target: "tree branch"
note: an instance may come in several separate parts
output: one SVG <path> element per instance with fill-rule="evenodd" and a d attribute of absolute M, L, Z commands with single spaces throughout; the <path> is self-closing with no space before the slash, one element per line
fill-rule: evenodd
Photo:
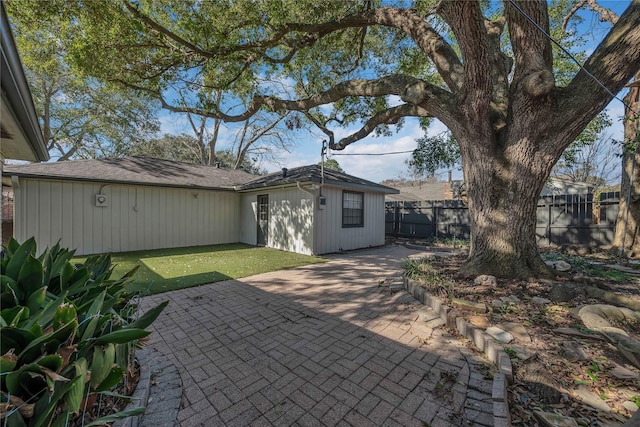
<path fill-rule="evenodd" d="M 254 52 L 245 57 L 246 62 L 252 58 L 262 57 L 266 62 L 284 63 L 290 61 L 300 48 L 311 46 L 328 34 L 342 29 L 363 27 L 378 25 L 397 28 L 408 34 L 431 59 L 446 83 L 452 90 L 462 87 L 464 79 L 463 67 L 455 52 L 442 36 L 435 31 L 419 14 L 416 10 L 385 7 L 365 10 L 319 24 L 289 23 L 275 29 L 262 39 L 226 47 L 219 47 L 214 50 L 206 50 L 192 43 L 161 25 L 139 11 L 137 7 L 129 2 L 124 5 L 133 15 L 154 31 L 165 36 L 185 49 L 205 58 L 219 58 L 240 52 Z M 273 58 L 267 54 L 267 49 L 283 45 L 289 48 L 289 53 L 282 58 Z M 298 33 L 305 34 L 297 40 L 287 40 L 287 35 Z"/>
<path fill-rule="evenodd" d="M 596 13 L 600 15 L 600 22 L 609 22 L 613 25 L 615 25 L 619 18 L 615 12 L 608 8 L 603 7 L 598 4 L 596 0 L 581 0 L 575 5 L 569 13 L 565 16 L 563 20 L 562 31 L 565 32 L 569 21 L 575 14 L 579 10 L 586 5 L 587 5 Z"/>
<path fill-rule="evenodd" d="M 640 68 L 640 6 L 640 0 L 633 0 L 628 7 L 587 61 L 584 66 L 588 73 L 581 69 L 566 88 L 559 92 L 556 105 L 556 121 L 566 126 L 569 140 L 575 138 L 591 119 L 610 102 L 614 94 L 618 93 Z"/>
<path fill-rule="evenodd" d="M 537 78 L 533 80 L 541 83 L 540 87 L 535 89 L 536 96 L 549 93 L 554 86 L 544 84 L 553 79 L 552 69 L 553 65 L 553 57 L 551 43 L 547 36 L 528 19 L 532 20 L 549 35 L 549 21 L 546 0 L 529 0 L 525 1 L 517 0 L 506 0 L 505 9 L 509 23 L 509 32 L 515 60 L 515 68 L 511 86 L 516 86 L 529 75 L 544 73 L 545 78 Z M 533 89 L 531 84 L 524 89 Z"/>
<path fill-rule="evenodd" d="M 284 100 L 270 96 L 255 96 L 245 112 L 237 115 L 230 115 L 219 111 L 210 111 L 188 107 L 179 107 L 168 103 L 160 91 L 146 87 L 137 85 L 118 79 L 113 80 L 132 89 L 150 93 L 160 101 L 163 108 L 173 112 L 184 113 L 191 113 L 203 116 L 222 119 L 226 122 L 238 122 L 246 120 L 262 108 L 266 108 L 275 111 L 281 110 L 298 111 L 305 111 L 318 106 L 332 103 L 347 97 L 375 97 L 391 95 L 403 96 L 407 87 L 411 85 L 420 84 L 419 97 L 415 97 L 415 102 L 422 103 L 428 101 L 435 105 L 441 101 L 427 92 L 431 90 L 446 98 L 450 98 L 450 93 L 409 76 L 396 74 L 373 80 L 349 80 L 338 84 L 328 90 L 300 100 Z M 442 110 L 444 105 L 437 109 Z"/>
<path fill-rule="evenodd" d="M 342 150 L 352 143 L 364 138 L 374 131 L 377 126 L 384 124 L 395 124 L 403 117 L 412 116 L 416 117 L 421 116 L 430 116 L 430 113 L 426 110 L 418 106 L 408 104 L 404 104 L 399 106 L 389 108 L 376 114 L 368 120 L 362 128 L 353 134 L 341 139 L 337 144 L 330 143 L 329 147 L 333 150 Z"/>

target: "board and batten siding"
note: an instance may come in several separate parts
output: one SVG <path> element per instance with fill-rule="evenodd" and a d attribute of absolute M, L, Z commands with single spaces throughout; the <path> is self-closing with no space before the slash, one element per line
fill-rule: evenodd
<path fill-rule="evenodd" d="M 364 191 L 364 227 L 342 227 L 342 198 L 343 190 L 352 191 L 361 191 L 352 189 L 329 186 L 325 186 L 322 192 L 327 201 L 324 209 L 315 211 L 315 224 L 316 228 L 314 254 L 323 254 L 362 248 L 380 246 L 385 244 L 385 216 L 384 193 Z"/>
<path fill-rule="evenodd" d="M 313 254 L 314 227 L 313 223 L 314 205 L 314 196 L 301 190 L 296 187 L 286 188 L 269 188 L 241 195 L 241 242 L 253 245 L 257 244 L 257 195 L 269 195 L 269 219 L 267 247 L 309 255 Z"/>
<path fill-rule="evenodd" d="M 232 191 L 223 191 L 146 186 L 122 184 L 107 184 L 72 181 L 19 178 L 17 187 L 14 180 L 14 235 L 19 242 L 34 236 L 40 250 L 53 245 L 60 239 L 62 246 L 75 249 L 78 255 L 206 245 L 238 242 L 240 238 L 240 219 L 238 215 L 240 196 Z M 95 196 L 100 192 L 108 197 L 108 206 L 96 207 Z"/>

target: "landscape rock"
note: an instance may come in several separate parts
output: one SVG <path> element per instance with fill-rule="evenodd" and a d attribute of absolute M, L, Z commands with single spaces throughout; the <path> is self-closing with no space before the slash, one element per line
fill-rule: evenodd
<path fill-rule="evenodd" d="M 546 264 L 550 267 L 556 270 L 561 272 L 565 272 L 571 270 L 571 265 L 565 261 L 561 260 L 557 261 L 546 261 Z"/>
<path fill-rule="evenodd" d="M 543 426 L 552 427 L 579 427 L 575 419 L 563 416 L 558 414 L 552 413 L 536 410 L 534 413 L 535 417 L 541 422 Z"/>
<path fill-rule="evenodd" d="M 551 300 L 545 298 L 539 297 L 533 297 L 531 300 L 534 304 L 543 305 L 551 303 Z"/>
<path fill-rule="evenodd" d="M 512 349 L 512 350 L 516 352 L 516 356 L 522 361 L 526 361 L 530 359 L 536 355 L 536 352 L 525 347 L 517 344 L 513 344 L 508 347 Z"/>
<path fill-rule="evenodd" d="M 497 340 L 503 343 L 508 343 L 512 341 L 513 339 L 513 335 L 506 331 L 497 327 L 493 326 L 490 327 L 486 329 L 486 333 L 488 334 Z"/>
<path fill-rule="evenodd" d="M 513 322 L 503 322 L 505 323 L 500 323 L 495 326 L 511 334 L 517 341 L 524 342 L 530 342 L 532 341 L 530 336 L 523 325 Z"/>
<path fill-rule="evenodd" d="M 607 412 L 611 412 L 611 408 L 601 399 L 599 395 L 592 391 L 588 389 L 582 384 L 572 391 L 583 401 L 581 402 L 595 409 Z"/>
<path fill-rule="evenodd" d="M 567 359 L 571 361 L 580 361 L 589 360 L 590 357 L 578 342 L 572 340 L 568 340 L 562 342 L 562 352 Z"/>
<path fill-rule="evenodd" d="M 497 281 L 495 276 L 489 275 L 479 275 L 481 276 L 477 276 L 474 280 L 474 284 L 478 285 L 482 285 L 486 286 L 495 287 L 497 286 Z"/>
<path fill-rule="evenodd" d="M 629 401 L 624 401 L 626 402 L 623 402 L 622 406 L 629 411 L 629 412 L 634 413 L 638 410 L 638 406 L 633 402 Z"/>
<path fill-rule="evenodd" d="M 640 379 L 640 373 L 634 372 L 628 369 L 616 364 L 616 366 L 611 370 L 609 372 L 611 375 L 619 379 L 625 380 L 632 379 Z"/>

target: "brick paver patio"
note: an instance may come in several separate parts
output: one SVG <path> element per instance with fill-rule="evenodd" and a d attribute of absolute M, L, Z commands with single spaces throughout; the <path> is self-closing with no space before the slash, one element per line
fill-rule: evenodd
<path fill-rule="evenodd" d="M 167 355 L 179 370 L 183 385 L 182 402 L 176 423 L 182 426 L 250 426 L 324 426 L 342 425 L 365 426 L 433 426 L 492 425 L 491 381 L 481 372 L 487 364 L 479 355 L 466 348 L 463 342 L 442 331 L 435 315 L 404 292 L 391 293 L 378 285 L 380 280 L 398 277 L 401 260 L 418 252 L 399 247 L 386 247 L 331 257 L 330 262 L 161 294 L 143 299 L 144 309 L 168 298 L 171 303 L 154 325 L 155 331 L 148 345 Z M 159 425 L 149 419 L 143 425 Z"/>

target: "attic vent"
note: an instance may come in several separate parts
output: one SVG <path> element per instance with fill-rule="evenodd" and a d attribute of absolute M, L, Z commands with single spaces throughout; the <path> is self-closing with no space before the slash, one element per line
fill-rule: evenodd
<path fill-rule="evenodd" d="M 287 177 L 288 169 L 286 168 L 282 168 L 282 177 L 285 178 Z"/>

